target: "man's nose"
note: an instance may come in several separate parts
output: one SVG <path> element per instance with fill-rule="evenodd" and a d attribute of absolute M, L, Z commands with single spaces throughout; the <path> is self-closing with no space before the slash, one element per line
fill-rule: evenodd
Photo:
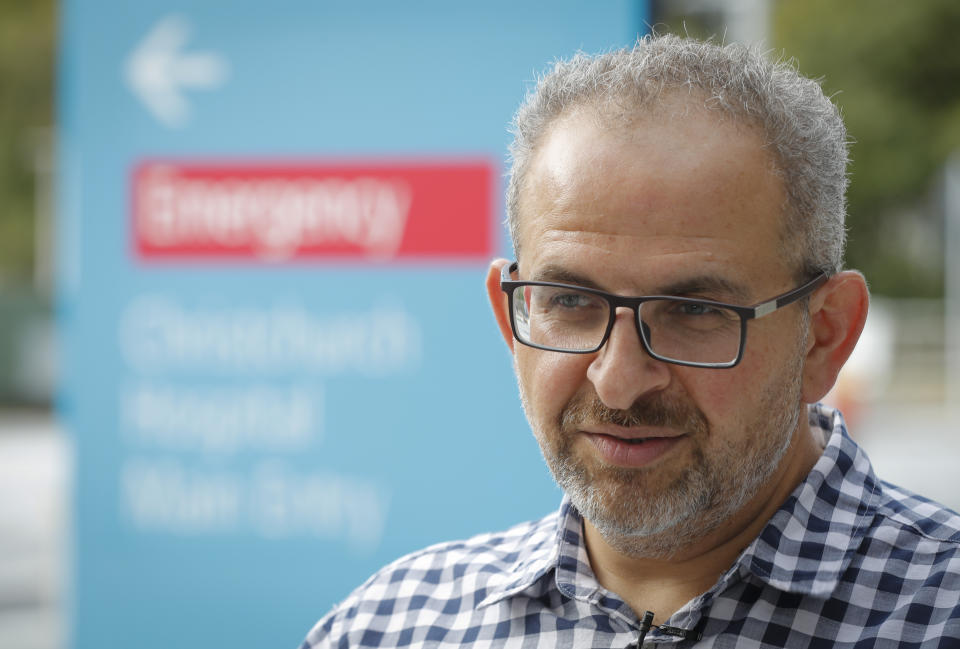
<path fill-rule="evenodd" d="M 588 367 L 587 376 L 601 401 L 610 408 L 626 409 L 632 406 L 637 399 L 647 394 L 664 389 L 669 383 L 671 375 L 668 364 L 653 358 L 645 351 L 639 337 L 634 313 L 630 309 L 619 308 L 609 338 Z"/>

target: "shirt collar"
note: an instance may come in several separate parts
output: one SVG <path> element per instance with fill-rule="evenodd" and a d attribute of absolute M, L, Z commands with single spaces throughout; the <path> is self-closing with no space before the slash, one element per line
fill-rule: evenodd
<path fill-rule="evenodd" d="M 861 541 L 876 510 L 880 486 L 867 456 L 849 436 L 840 412 L 818 404 L 809 408 L 810 429 L 825 446 L 822 455 L 809 474 L 777 511 L 759 535 L 745 550 L 713 590 L 722 589 L 734 578 L 751 574 L 779 590 L 827 598 L 834 591 Z M 581 516 L 565 497 L 558 513 L 551 518 L 555 531 L 524 547 L 512 567 L 489 582 L 487 595 L 478 606 L 483 607 L 519 593 L 555 576 L 557 587 L 567 596 L 578 599 L 597 599 L 606 593 L 598 583 L 590 566 L 583 537 Z"/>
<path fill-rule="evenodd" d="M 571 507 L 565 497 L 559 511 L 549 516 L 534 526 L 527 538 L 519 544 L 516 561 L 506 570 L 491 577 L 487 584 L 487 594 L 476 607 L 482 608 L 517 594 L 535 585 L 553 573 L 560 560 L 560 553 L 565 527 L 565 522 L 569 517 Z M 585 548 L 585 544 L 579 544 Z"/>
<path fill-rule="evenodd" d="M 738 561 L 739 566 L 772 586 L 784 591 L 826 597 L 833 593 L 862 540 L 875 514 L 879 498 L 880 484 L 865 453 L 849 436 L 840 412 L 818 404 L 809 408 L 810 429 L 825 440 L 824 451 L 806 479 L 797 487 Z"/>

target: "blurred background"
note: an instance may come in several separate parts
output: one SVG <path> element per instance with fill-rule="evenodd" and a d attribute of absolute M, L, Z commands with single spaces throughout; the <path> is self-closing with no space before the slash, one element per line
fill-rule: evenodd
<path fill-rule="evenodd" d="M 294 646 L 323 612 L 382 563 L 423 545 L 507 525 L 548 512 L 559 501 L 518 410 L 508 361 L 487 314 L 481 286 L 486 256 L 510 254 L 499 225 L 507 122 L 532 78 L 552 57 L 625 45 L 650 28 L 738 42 L 758 42 L 817 79 L 843 111 L 852 141 L 848 265 L 865 273 L 874 298 L 865 336 L 828 401 L 840 405 L 882 477 L 960 508 L 960 481 L 953 465 L 960 443 L 960 135 L 960 5 L 952 0 L 657 0 L 601 3 L 491 3 L 482 11 L 455 10 L 435 2 L 391 12 L 383 2 L 362 9 L 319 9 L 290 0 L 268 9 L 249 3 L 146 3 L 136 9 L 105 1 L 1 0 L 0 25 L 0 648 L 37 648 L 226 644 L 234 646 Z M 419 249 L 385 262 L 383 252 L 262 258 L 150 249 L 132 218 L 141 175 L 172 160 L 176 173 L 211 183 L 221 174 L 283 175 L 285 166 L 321 179 L 336 173 L 388 173 L 375 165 L 432 175 L 456 172 L 474 185 L 479 231 L 463 248 Z M 228 335 L 240 317 L 269 328 L 277 318 L 348 346 L 344 332 L 382 321 L 403 339 L 371 337 L 387 348 L 378 359 L 326 355 L 317 363 L 257 357 L 234 359 L 190 347 L 157 322 Z M 517 507 L 464 510 L 463 502 L 516 500 Z M 467 335 L 473 355 L 454 360 Z M 190 357 L 178 366 L 165 353 Z"/>

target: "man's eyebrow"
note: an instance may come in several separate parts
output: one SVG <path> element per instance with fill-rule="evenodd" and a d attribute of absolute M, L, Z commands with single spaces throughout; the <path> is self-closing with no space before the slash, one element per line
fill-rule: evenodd
<path fill-rule="evenodd" d="M 752 298 L 751 292 L 744 286 L 731 280 L 713 275 L 701 275 L 682 279 L 656 288 L 648 294 L 682 296 L 698 295 L 703 296 L 719 296 L 744 303 Z M 601 290 L 609 290 L 587 276 L 561 266 L 549 265 L 541 268 L 530 279 L 534 281 L 542 281 L 568 284 Z"/>
<path fill-rule="evenodd" d="M 541 268 L 530 278 L 533 281 L 541 281 L 568 284 L 601 290 L 606 290 L 596 282 L 586 276 L 561 266 L 549 265 Z"/>
<path fill-rule="evenodd" d="M 702 295 L 709 296 L 718 295 L 741 302 L 746 302 L 752 300 L 752 294 L 745 286 L 725 278 L 712 275 L 703 275 L 680 280 L 659 288 L 658 294 L 679 296 Z"/>

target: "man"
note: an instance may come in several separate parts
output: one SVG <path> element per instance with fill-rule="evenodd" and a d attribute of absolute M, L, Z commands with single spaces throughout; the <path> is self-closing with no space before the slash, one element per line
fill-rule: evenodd
<path fill-rule="evenodd" d="M 627 647 L 653 643 L 711 647 L 960 647 L 960 516 L 879 480 L 837 413 L 816 403 L 827 393 L 858 339 L 867 313 L 868 293 L 861 274 L 842 270 L 847 150 L 843 121 L 817 84 L 744 48 L 716 46 L 668 36 L 644 39 L 630 50 L 560 62 L 543 78 L 517 113 L 507 208 L 517 263 L 495 260 L 486 283 L 497 324 L 513 355 L 524 409 L 551 471 L 566 495 L 560 511 L 540 521 L 462 542 L 439 545 L 401 559 L 372 577 L 312 629 L 303 647 Z"/>

